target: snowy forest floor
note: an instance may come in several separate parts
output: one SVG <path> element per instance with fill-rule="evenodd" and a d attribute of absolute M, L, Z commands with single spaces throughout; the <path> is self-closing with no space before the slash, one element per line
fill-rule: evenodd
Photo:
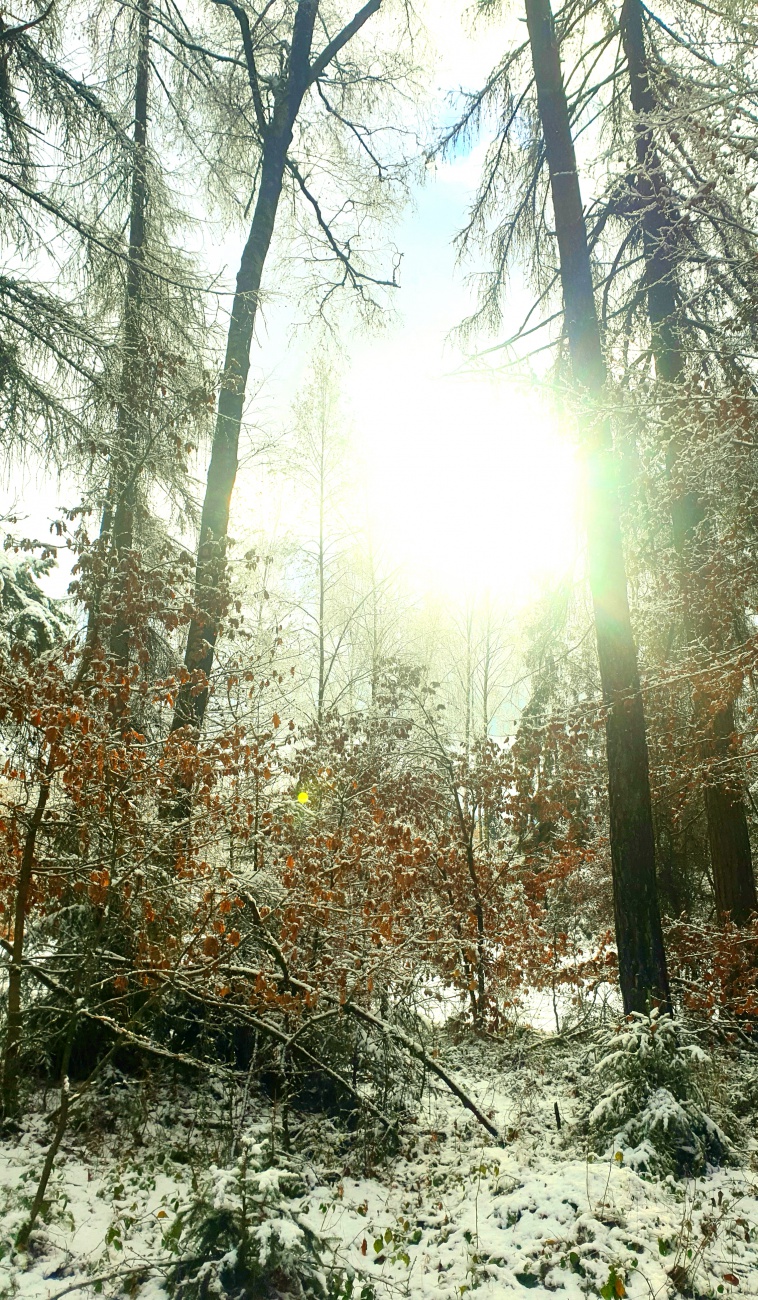
<path fill-rule="evenodd" d="M 281 1125 L 267 1097 L 247 1098 L 243 1118 L 221 1088 L 157 1078 L 139 1082 L 116 1074 L 83 1107 L 83 1121 L 64 1138 L 48 1192 L 48 1207 L 23 1254 L 13 1244 L 31 1203 L 51 1134 L 57 1095 L 39 1096 L 19 1135 L 0 1144 L 0 1296 L 47 1300 L 66 1295 L 131 1295 L 143 1300 L 164 1300 L 169 1273 L 183 1249 L 183 1234 L 199 1195 L 230 1185 L 227 1171 L 242 1150 L 269 1151 L 256 1176 L 259 1195 L 274 1197 L 273 1210 L 292 1237 L 308 1227 L 325 1242 L 321 1260 L 333 1296 L 457 1298 L 476 1289 L 483 1300 L 560 1292 L 567 1298 L 589 1297 L 758 1296 L 758 1142 L 748 1136 L 734 1165 L 685 1182 L 644 1178 L 618 1160 L 589 1155 L 580 1122 L 586 1103 L 581 1049 L 534 1036 L 516 1048 L 475 1040 L 446 1045 L 442 1057 L 504 1135 L 499 1145 L 444 1091 L 427 1088 L 412 1120 L 404 1123 L 399 1151 L 367 1166 L 365 1149 L 325 1116 L 290 1114 L 290 1135 L 296 1155 L 277 1157 L 283 1170 L 298 1166 L 298 1194 L 284 1194 L 270 1165 L 270 1143 L 281 1144 Z M 237 1124 L 236 1153 L 230 1136 Z"/>

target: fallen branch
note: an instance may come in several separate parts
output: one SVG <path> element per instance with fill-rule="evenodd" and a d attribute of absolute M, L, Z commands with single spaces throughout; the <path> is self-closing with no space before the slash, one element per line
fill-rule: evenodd
<path fill-rule="evenodd" d="M 331 1068 L 296 1041 L 297 1034 L 289 1035 L 234 1004 L 236 1017 L 280 1043 L 285 1051 L 294 1051 L 306 1061 L 344 1088 L 355 1099 L 359 1107 L 365 1108 L 389 1130 L 397 1126 L 397 1119 L 392 1119 L 387 1116 L 369 1099 L 361 1095 L 341 1073 Z M 210 1003 L 224 1010 L 230 1004 L 224 1004 L 197 993 L 183 983 L 181 987 L 186 995 L 206 1005 Z M 304 1025 L 302 1029 L 310 1028 L 312 1021 Z"/>
<path fill-rule="evenodd" d="M 173 1051 L 154 1043 L 149 1039 L 137 1033 L 105 1014 L 93 1012 L 80 1005 L 77 1009 L 77 1014 L 88 1021 L 102 1025 L 120 1039 L 152 1055 L 184 1065 L 188 1067 L 220 1074 L 226 1077 L 237 1077 L 235 1072 L 212 1062 L 207 1062 L 184 1053 Z M 43 971 L 28 960 L 22 963 L 24 970 L 35 976 L 50 991 L 74 1001 L 75 995 L 51 975 Z M 5 939 L 0 938 L 0 946 L 8 950 L 10 946 Z M 71 1096 L 71 1102 L 78 1101 L 81 1091 Z M 146 1009 L 142 1006 L 140 1012 Z"/>
<path fill-rule="evenodd" d="M 198 1256 L 178 1260 L 174 1258 L 160 1259 L 152 1261 L 144 1261 L 138 1265 L 113 1269 L 108 1272 L 85 1278 L 66 1286 L 49 1296 L 47 1300 L 61 1300 L 66 1295 L 74 1291 L 90 1286 L 94 1287 L 115 1278 L 126 1278 L 136 1276 L 143 1273 L 147 1270 L 157 1268 L 164 1268 L 166 1272 L 170 1272 L 179 1265 L 188 1264 L 199 1262 Z"/>
<path fill-rule="evenodd" d="M 349 1000 L 342 1004 L 337 997 L 318 990 L 290 975 L 281 951 L 279 955 L 280 974 L 273 977 L 283 981 L 293 989 L 314 998 L 320 997 L 343 1013 L 348 1013 L 394 1040 L 438 1078 L 496 1141 L 503 1142 L 501 1134 L 476 1103 L 438 1062 L 402 1030 Z M 80 1008 L 79 1014 L 89 1020 L 104 1025 L 122 1040 L 152 1055 L 198 1069 L 228 1075 L 234 1073 L 218 1065 L 166 1049 L 122 1026 L 110 1017 Z M 353 1088 L 344 1077 L 320 1061 L 289 1036 L 268 1023 L 242 1012 L 242 1018 L 259 1030 L 268 1034 L 287 1048 L 291 1048 L 344 1087 L 362 1105 L 389 1127 L 393 1127 L 393 1122 Z M 26 962 L 25 967 L 51 990 L 71 998 L 72 994 L 53 978 Z M 245 967 L 228 967 L 227 973 L 247 976 L 260 974 Z M 184 992 L 196 998 L 201 997 L 182 980 Z"/>
<path fill-rule="evenodd" d="M 473 1100 L 435 1060 L 419 1046 L 403 1031 L 353 1003 L 347 1002 L 343 1008 L 365 1023 L 370 1024 L 379 1029 L 400 1044 L 443 1082 L 448 1089 L 477 1120 L 498 1142 L 502 1144 L 502 1137 L 497 1129 Z"/>
<path fill-rule="evenodd" d="M 499 1142 L 503 1140 L 501 1134 L 473 1100 L 455 1081 L 439 1063 L 402 1030 L 349 1000 L 341 1004 L 337 997 L 315 989 L 304 982 L 290 975 L 285 965 L 285 973 L 277 978 L 285 979 L 291 988 L 313 997 L 320 997 L 345 1013 L 349 1013 L 364 1023 L 369 1024 L 397 1042 L 441 1080 L 448 1089 L 491 1135 Z M 228 968 L 228 973 L 242 975 L 259 974 L 242 967 Z"/>

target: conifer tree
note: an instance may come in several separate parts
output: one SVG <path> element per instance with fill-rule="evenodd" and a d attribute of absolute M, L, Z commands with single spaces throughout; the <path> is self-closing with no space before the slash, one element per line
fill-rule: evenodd
<path fill-rule="evenodd" d="M 663 389 L 663 405 L 668 407 L 666 465 L 670 477 L 674 477 L 688 418 L 678 397 L 686 377 L 687 331 L 682 329 L 683 286 L 679 284 L 678 265 L 682 242 L 680 205 L 668 179 L 656 137 L 660 114 L 648 64 L 643 7 L 638 0 L 624 0 L 620 16 L 622 44 L 627 63 L 630 97 L 633 110 L 636 163 L 634 178 L 635 215 L 641 229 L 644 257 L 646 298 L 652 349 L 657 377 Z M 747 818 L 743 798 L 731 775 L 721 776 L 719 768 L 729 761 L 731 738 L 735 730 L 735 700 L 721 700 L 712 715 L 701 719 L 706 759 L 714 759 L 717 771 L 705 782 L 704 797 L 717 912 L 742 925 L 758 907 Z M 684 583 L 696 581 L 701 558 L 696 531 L 704 518 L 704 505 L 692 491 L 673 486 L 671 504 L 672 529 L 675 549 L 688 574 Z M 686 638 L 693 643 L 701 636 L 714 652 L 723 651 L 716 628 L 694 624 L 685 599 Z"/>

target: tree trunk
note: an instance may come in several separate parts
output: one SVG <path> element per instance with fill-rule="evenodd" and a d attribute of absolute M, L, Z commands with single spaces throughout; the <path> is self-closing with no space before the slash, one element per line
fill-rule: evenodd
<path fill-rule="evenodd" d="M 279 99 L 264 137 L 260 182 L 248 239 L 242 254 L 228 332 L 226 354 L 201 520 L 195 579 L 195 613 L 189 629 L 184 663 L 189 672 L 210 677 L 220 616 L 224 604 L 225 549 L 231 499 L 238 465 L 238 450 L 252 342 L 264 266 L 270 248 L 294 123 L 309 83 L 310 55 L 318 0 L 299 0 L 293 27 L 292 46 L 284 92 Z M 171 731 L 187 725 L 202 726 L 209 695 L 208 684 L 198 687 L 188 680 L 178 694 Z"/>
<path fill-rule="evenodd" d="M 288 51 L 286 71 L 269 123 L 264 121 L 256 73 L 251 57 L 249 28 L 243 28 L 243 39 L 263 142 L 260 182 L 249 237 L 241 258 L 227 340 L 227 349 L 202 514 L 195 579 L 195 614 L 189 629 L 184 666 L 192 673 L 208 677 L 212 669 L 220 615 L 224 604 L 225 548 L 232 493 L 236 477 L 239 440 L 252 341 L 263 271 L 271 242 L 293 128 L 308 87 L 317 79 L 371 16 L 380 10 L 382 0 L 369 0 L 311 63 L 313 35 L 320 0 L 298 0 L 293 22 L 291 43 L 282 42 L 282 54 Z M 201 729 L 210 692 L 207 682 L 187 681 L 178 693 L 171 731 L 189 724 Z"/>
<path fill-rule="evenodd" d="M 150 30 L 150 0 L 144 0 L 139 9 L 134 107 L 132 164 L 126 287 L 122 328 L 122 360 L 116 431 L 116 444 L 111 456 L 108 488 L 100 525 L 100 539 L 110 547 L 110 558 L 118 575 L 111 603 L 113 614 L 109 642 L 111 652 L 122 667 L 127 668 L 129 659 L 128 594 L 128 574 L 124 560 L 133 543 L 133 523 L 136 494 L 136 452 L 138 440 L 136 409 L 139 392 L 138 360 L 140 348 L 140 309 L 145 238 L 145 220 L 147 200 L 147 161 L 146 157 Z M 105 581 L 101 578 L 91 596 L 85 642 L 76 681 L 84 679 L 100 635 Z"/>
<path fill-rule="evenodd" d="M 649 79 L 641 0 L 624 0 L 621 16 L 622 41 L 628 64 L 631 102 L 636 119 L 637 192 L 642 210 L 642 228 L 647 284 L 647 304 L 656 374 L 671 390 L 681 382 L 684 371 L 676 287 L 675 223 L 679 214 L 670 210 L 665 177 L 653 134 L 656 99 Z M 716 780 L 705 787 L 705 806 L 717 911 L 743 926 L 758 906 L 745 804 L 740 791 Z M 703 515 L 702 505 L 693 493 L 679 493 L 671 502 L 672 528 L 675 547 L 683 568 L 687 562 L 686 550 Z M 728 701 L 707 725 L 702 751 L 707 761 L 729 760 L 729 738 L 734 730 L 734 701 Z M 671 476 L 680 450 L 677 428 L 673 427 L 666 454 L 667 471 Z M 684 630 L 690 644 L 698 639 L 689 623 Z M 682 409 L 672 402 L 672 422 Z"/>
<path fill-rule="evenodd" d="M 487 1003 L 487 993 L 485 959 L 486 950 L 485 937 L 484 911 L 477 871 L 473 843 L 473 816 L 470 826 L 466 828 L 467 834 L 465 849 L 468 873 L 472 884 L 477 931 L 476 958 L 476 983 L 475 1022 L 479 1027 L 483 1024 Z"/>
<path fill-rule="evenodd" d="M 326 431 L 324 415 L 322 411 L 321 422 L 319 460 L 319 515 L 318 566 L 318 672 L 317 695 L 317 726 L 320 732 L 323 723 L 326 683 L 325 616 L 326 559 L 325 554 L 325 453 Z"/>
<path fill-rule="evenodd" d="M 128 555 L 134 544 L 134 513 L 136 501 L 137 461 L 139 437 L 137 411 L 139 399 L 140 374 L 142 271 L 144 259 L 147 194 L 147 163 L 146 154 L 150 52 L 150 0 L 142 0 L 139 12 L 137 62 L 135 87 L 133 136 L 134 148 L 130 208 L 129 240 L 123 334 L 122 388 L 117 417 L 117 447 L 113 473 L 113 499 L 115 503 L 112 524 L 112 541 L 118 577 L 114 600 L 115 610 L 110 642 L 111 652 L 123 668 L 127 670 L 129 661 Z"/>
<path fill-rule="evenodd" d="M 758 911 L 758 904 L 747 820 L 741 789 L 732 789 L 722 781 L 705 786 L 705 800 L 716 908 L 720 917 L 729 916 L 739 926 L 745 925 L 751 914 Z M 728 762 L 731 755 L 731 738 L 735 729 L 734 708 L 730 703 L 715 715 L 710 724 L 711 734 L 707 743 L 712 757 L 717 761 Z"/>
<path fill-rule="evenodd" d="M 261 182 L 250 232 L 241 259 L 228 334 L 226 355 L 202 514 L 195 579 L 195 613 L 189 629 L 184 663 L 189 672 L 210 675 L 222 606 L 225 569 L 225 545 L 231 500 L 238 464 L 238 449 L 252 341 L 262 274 L 271 241 L 283 180 L 286 155 L 292 134 L 269 140 L 264 151 Z M 188 682 L 178 694 L 171 730 L 191 724 L 201 728 L 209 695 L 207 684 L 196 693 Z"/>
<path fill-rule="evenodd" d="M 22 1016 L 21 996 L 22 992 L 22 968 L 24 952 L 25 924 L 31 889 L 37 836 L 47 806 L 54 769 L 52 755 L 41 772 L 37 801 L 28 824 L 16 888 L 12 957 L 8 972 L 7 1021 L 3 1060 L 3 1113 L 6 1119 L 18 1113 L 18 1056 L 21 1042 Z"/>
<path fill-rule="evenodd" d="M 56 1157 L 65 1133 L 68 1122 L 70 1099 L 70 1091 L 68 1071 L 77 1021 L 74 1015 L 67 1035 L 61 1072 L 61 1090 L 57 1124 L 46 1157 L 29 1214 L 19 1233 L 15 1243 L 18 1250 L 26 1250 L 29 1238 L 44 1205 L 45 1196 Z"/>
<path fill-rule="evenodd" d="M 647 1010 L 653 1001 L 669 1006 L 669 989 L 657 894 L 654 839 L 644 712 L 629 608 L 609 418 L 602 410 L 606 381 L 574 147 L 550 0 L 526 0 L 526 15 L 549 173 L 559 250 L 565 319 L 574 378 L 586 410 L 584 420 L 588 465 L 588 557 L 601 682 L 605 706 L 613 892 L 620 981 L 625 1013 Z"/>

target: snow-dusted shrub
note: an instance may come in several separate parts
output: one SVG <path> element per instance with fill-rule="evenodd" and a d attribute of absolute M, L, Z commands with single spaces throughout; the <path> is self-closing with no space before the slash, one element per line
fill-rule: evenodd
<path fill-rule="evenodd" d="M 607 1155 L 621 1154 L 624 1162 L 644 1172 L 659 1174 L 673 1173 L 678 1177 L 701 1174 L 707 1166 L 720 1164 L 728 1157 L 730 1144 L 722 1128 L 706 1113 L 705 1083 L 712 1063 L 695 1036 L 679 1019 L 655 1009 L 648 1014 L 634 1013 L 601 1038 L 599 1056 L 592 1073 L 602 1091 L 589 1117 L 590 1133 L 599 1145 L 608 1146 Z"/>
<path fill-rule="evenodd" d="M 295 1168 L 283 1161 L 275 1166 L 267 1165 L 268 1143 L 247 1141 L 238 1160 L 229 1168 L 210 1167 L 177 1241 L 172 1242 L 182 1257 L 168 1283 L 175 1300 L 204 1300 L 208 1297 L 227 1297 L 231 1300 L 350 1300 L 370 1300 L 373 1292 L 342 1270 L 327 1267 L 322 1260 L 326 1245 L 305 1223 L 298 1211 L 308 1188 Z"/>
<path fill-rule="evenodd" d="M 48 573 L 53 564 L 51 559 L 44 560 L 27 557 L 14 561 L 4 556 L 0 561 L 0 644 L 4 649 L 23 644 L 35 656 L 48 652 L 71 633 L 72 625 L 63 603 L 45 595 L 37 580 Z"/>

